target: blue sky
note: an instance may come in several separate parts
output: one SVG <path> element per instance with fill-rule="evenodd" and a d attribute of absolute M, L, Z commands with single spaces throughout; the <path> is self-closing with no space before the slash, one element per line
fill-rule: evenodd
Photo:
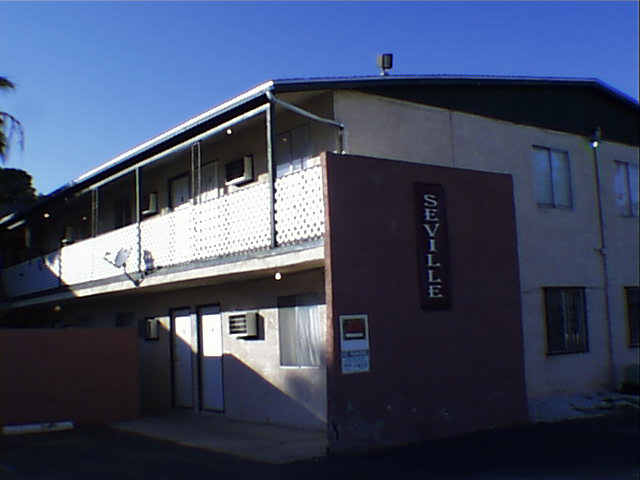
<path fill-rule="evenodd" d="M 394 52 L 393 74 L 455 74 L 595 77 L 638 100 L 638 2 L 350 2 L 122 3 L 0 3 L 0 75 L 8 77 L 18 86 L 15 92 L 0 95 L 0 110 L 10 111 L 24 123 L 27 141 L 23 153 L 15 147 L 6 166 L 28 170 L 38 191 L 45 194 L 94 167 L 193 116 L 271 78 L 356 75 L 377 75 L 376 53 Z"/>

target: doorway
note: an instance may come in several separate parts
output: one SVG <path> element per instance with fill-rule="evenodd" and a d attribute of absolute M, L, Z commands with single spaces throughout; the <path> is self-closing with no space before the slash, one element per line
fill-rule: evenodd
<path fill-rule="evenodd" d="M 200 405 L 202 410 L 224 411 L 223 372 L 223 365 L 222 322 L 219 305 L 198 307 L 197 314 L 200 345 L 199 351 L 200 395 Z"/>
<path fill-rule="evenodd" d="M 172 312 L 172 357 L 173 395 L 174 407 L 193 408 L 193 365 L 194 337 L 193 332 L 192 317 L 189 309 L 177 309 Z"/>

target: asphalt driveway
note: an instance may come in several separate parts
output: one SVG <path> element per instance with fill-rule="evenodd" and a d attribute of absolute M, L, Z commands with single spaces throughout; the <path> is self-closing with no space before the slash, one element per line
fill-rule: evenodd
<path fill-rule="evenodd" d="M 170 479 L 209 475 L 232 475 L 236 478 L 287 479 L 365 478 L 456 479 L 470 478 L 489 479 L 640 479 L 640 435 L 638 411 L 632 409 L 606 416 L 551 424 L 538 424 L 510 430 L 481 432 L 446 440 L 432 441 L 400 448 L 359 455 L 333 456 L 280 465 L 248 461 L 235 457 L 149 438 L 105 427 L 85 428 L 62 432 L 16 436 L 0 436 L 0 479 L 34 478 L 43 479 L 130 479 L 137 478 Z"/>

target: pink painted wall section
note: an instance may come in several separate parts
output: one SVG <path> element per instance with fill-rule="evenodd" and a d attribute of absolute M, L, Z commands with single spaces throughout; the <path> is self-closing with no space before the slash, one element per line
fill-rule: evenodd
<path fill-rule="evenodd" d="M 527 422 L 518 260 L 511 175 L 489 173 L 356 156 L 326 154 L 325 191 L 327 198 L 327 232 L 325 238 L 327 255 L 327 311 L 329 327 L 328 418 L 331 447 L 336 449 L 391 445 Z M 446 214 L 447 236 L 438 237 L 448 243 L 448 254 L 436 259 L 448 264 L 435 274 L 444 278 L 450 306 L 423 310 L 424 288 L 419 272 L 419 242 L 424 215 L 416 199 L 416 183 L 441 186 L 447 209 L 432 212 L 435 217 Z M 342 372 L 339 315 L 368 314 L 370 356 L 368 372 L 346 374 Z"/>
<path fill-rule="evenodd" d="M 79 424 L 102 423 L 135 418 L 139 413 L 138 357 L 136 331 L 129 328 L 73 329 L 0 330 L 0 425 L 6 425 L 71 420 Z"/>

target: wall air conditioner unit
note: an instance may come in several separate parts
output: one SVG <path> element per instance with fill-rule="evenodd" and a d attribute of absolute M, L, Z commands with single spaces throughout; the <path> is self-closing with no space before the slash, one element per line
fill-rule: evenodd
<path fill-rule="evenodd" d="M 245 312 L 247 313 L 229 315 L 228 320 L 229 332 L 230 336 L 238 338 L 249 337 L 253 337 L 257 336 L 257 316 L 256 312 Z"/>
<path fill-rule="evenodd" d="M 157 213 L 158 211 L 157 192 L 153 192 L 148 195 L 148 208 L 142 211 L 141 213 L 143 216 L 150 215 Z"/>
<path fill-rule="evenodd" d="M 236 185 L 252 181 L 253 179 L 253 155 L 246 155 L 242 157 L 232 160 L 224 164 L 225 178 L 225 185 Z"/>

